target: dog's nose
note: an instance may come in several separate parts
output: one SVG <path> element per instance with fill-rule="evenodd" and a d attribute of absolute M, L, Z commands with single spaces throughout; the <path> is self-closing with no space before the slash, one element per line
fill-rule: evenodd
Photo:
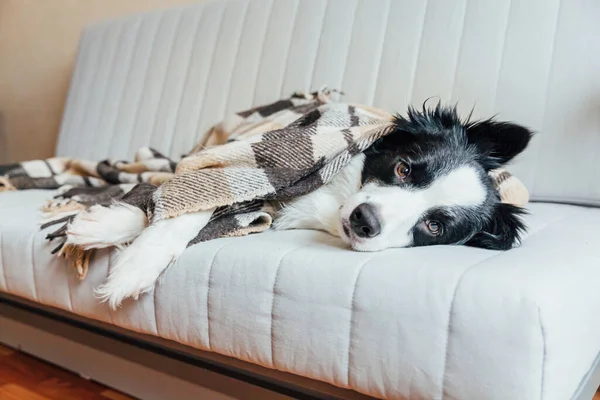
<path fill-rule="evenodd" d="M 377 217 L 373 206 L 368 203 L 362 203 L 353 210 L 350 216 L 350 224 L 353 231 L 356 235 L 362 238 L 371 238 L 380 234 L 381 230 L 381 226 Z"/>

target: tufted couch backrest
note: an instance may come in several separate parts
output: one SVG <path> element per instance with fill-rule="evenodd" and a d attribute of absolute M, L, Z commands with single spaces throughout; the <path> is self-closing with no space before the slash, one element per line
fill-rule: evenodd
<path fill-rule="evenodd" d="M 600 2 L 596 0 L 469 0 L 224 0 L 120 18 L 89 27 L 83 32 L 57 149 L 58 154 L 96 158 L 130 158 L 137 148 L 148 144 L 175 157 L 189 150 L 202 133 L 226 114 L 275 99 L 300 89 L 315 89 L 324 84 L 341 89 L 346 93 L 342 100 L 360 102 L 404 113 L 409 104 L 418 105 L 433 95 L 445 102 L 456 103 L 465 115 L 474 107 L 474 116 L 514 120 L 539 132 L 526 152 L 511 168 L 529 186 L 534 199 L 593 204 L 600 204 L 600 161 L 600 23 Z"/>

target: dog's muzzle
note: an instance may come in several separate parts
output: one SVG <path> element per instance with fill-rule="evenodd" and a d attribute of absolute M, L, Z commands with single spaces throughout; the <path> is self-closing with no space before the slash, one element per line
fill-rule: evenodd
<path fill-rule="evenodd" d="M 352 212 L 349 219 L 352 231 L 360 238 L 373 238 L 381 233 L 381 225 L 375 211 L 374 207 L 368 203 L 362 203 L 355 208 Z"/>

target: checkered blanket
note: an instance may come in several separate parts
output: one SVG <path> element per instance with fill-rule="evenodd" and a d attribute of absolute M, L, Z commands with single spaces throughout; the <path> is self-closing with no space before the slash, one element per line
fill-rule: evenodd
<path fill-rule="evenodd" d="M 177 164 L 149 147 L 139 150 L 133 163 L 107 160 L 100 162 L 63 158 L 26 162 L 16 165 L 0 167 L 0 190 L 17 190 L 31 188 L 59 189 L 58 194 L 43 207 L 46 219 L 41 228 L 60 224 L 60 228 L 46 236 L 50 240 L 59 239 L 60 243 L 52 252 L 72 259 L 80 279 L 85 277 L 91 253 L 67 244 L 67 225 L 80 211 L 96 204 L 109 205 L 117 199 L 138 207 L 147 214 L 149 222 L 203 210 L 215 210 L 209 222 L 189 244 L 227 236 L 240 236 L 269 229 L 273 215 L 272 201 L 285 201 L 308 193 L 324 185 L 356 156 L 391 130 L 392 115 L 384 111 L 364 106 L 331 102 L 332 91 L 325 89 L 310 94 L 294 94 L 289 98 L 238 113 L 211 128 L 196 147 Z M 527 203 L 527 191 L 521 182 L 503 169 L 490 172 L 503 201 L 519 204 Z"/>

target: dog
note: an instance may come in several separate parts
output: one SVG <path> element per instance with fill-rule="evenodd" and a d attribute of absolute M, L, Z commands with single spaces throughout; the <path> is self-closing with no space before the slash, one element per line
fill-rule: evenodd
<path fill-rule="evenodd" d="M 358 155 L 326 185 L 293 201 L 274 204 L 276 211 L 273 224 L 275 230 L 306 229 L 325 231 L 340 238 L 350 248 L 357 251 L 379 251 L 390 248 L 436 245 L 464 245 L 494 250 L 507 250 L 518 244 L 526 228 L 523 219 L 524 209 L 501 201 L 487 172 L 509 162 L 527 147 L 533 134 L 528 128 L 517 124 L 490 119 L 478 121 L 461 120 L 455 107 L 443 107 L 439 103 L 435 108 L 409 109 L 406 117 L 398 115 L 394 118 L 392 132 L 380 139 L 364 152 Z M 97 289 L 97 295 L 115 308 L 125 299 L 151 290 L 159 276 L 185 249 L 187 245 L 208 222 L 214 210 L 198 212 L 160 221 L 148 226 L 146 214 L 139 209 L 121 202 L 110 207 L 94 206 L 73 221 L 67 230 L 72 243 L 88 248 L 129 245 L 121 252 L 112 267 L 107 281 Z"/>

